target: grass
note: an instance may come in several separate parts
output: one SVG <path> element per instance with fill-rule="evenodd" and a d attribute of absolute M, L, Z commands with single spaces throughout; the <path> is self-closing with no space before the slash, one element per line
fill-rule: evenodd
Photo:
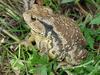
<path fill-rule="evenodd" d="M 56 69 L 57 68 L 57 64 L 56 60 L 49 61 L 49 59 L 47 55 L 41 56 L 39 55 L 37 50 L 35 46 L 32 46 L 26 47 L 20 44 L 20 43 L 30 31 L 23 19 L 22 15 L 20 9 L 22 9 L 23 8 L 19 5 L 23 4 L 21 0 L 14 0 L 12 3 L 12 0 L 1 0 L 0 3 L 0 43 L 0 74 L 3 75 L 29 75 L 33 74 L 34 75 L 39 72 L 40 72 L 41 75 L 54 75 L 54 73 L 53 73 Z M 100 8 L 100 1 L 98 0 L 84 0 L 83 4 L 81 1 L 82 0 L 69 0 L 66 2 L 67 0 L 62 0 L 64 4 L 61 5 L 61 6 L 52 0 L 44 0 L 44 5 L 51 7 L 55 12 L 59 12 L 60 11 L 64 14 L 76 20 L 80 27 L 80 28 L 84 35 L 87 41 L 87 49 L 89 53 L 88 54 L 87 58 L 82 61 L 80 65 L 74 67 L 68 68 L 70 67 L 64 68 L 59 70 L 59 75 L 64 75 L 66 71 L 69 75 L 100 75 L 100 12 L 99 14 Z M 89 10 L 84 10 L 84 5 L 86 9 L 88 8 Z M 78 6 L 76 7 L 72 7 L 73 5 Z M 76 12 L 76 8 L 78 7 L 78 10 Z M 71 7 L 75 8 L 71 10 Z M 68 11 L 64 11 L 62 10 L 67 10 L 68 8 Z M 79 11 L 79 7 L 80 9 L 82 11 Z M 92 6 L 94 7 L 92 10 Z M 16 4 L 15 6 L 13 5 Z M 19 10 L 20 12 L 18 12 Z M 67 9 L 64 9 L 65 8 Z"/>

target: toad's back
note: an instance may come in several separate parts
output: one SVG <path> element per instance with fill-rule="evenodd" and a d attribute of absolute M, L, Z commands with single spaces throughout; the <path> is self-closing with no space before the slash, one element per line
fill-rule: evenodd
<path fill-rule="evenodd" d="M 86 42 L 84 38 L 82 33 L 79 28 L 72 19 L 71 19 L 67 17 L 67 18 L 64 16 L 55 15 L 54 20 L 55 20 L 54 23 L 53 27 L 55 32 L 57 33 L 59 37 L 62 37 L 60 38 L 66 41 L 62 41 L 63 47 L 65 48 L 69 45 L 70 45 L 69 50 L 70 48 L 71 47 L 76 44 L 77 46 L 78 44 L 78 47 L 87 45 L 86 44 Z"/>
<path fill-rule="evenodd" d="M 52 52 L 51 57 L 53 56 L 54 52 L 55 49 L 55 53 L 56 56 L 56 51 L 57 53 L 59 51 L 60 53 L 57 54 L 59 54 L 58 56 L 58 60 L 62 61 L 63 60 L 67 61 L 67 63 L 74 64 L 78 64 L 79 60 L 83 59 L 86 55 L 87 51 L 83 48 L 86 46 L 86 42 L 84 38 L 82 33 L 79 28 L 72 19 L 71 19 L 67 17 L 67 18 L 64 16 L 56 14 L 53 15 L 49 18 L 53 19 L 51 20 L 52 21 L 51 26 L 53 26 L 50 28 L 54 28 L 52 30 L 53 46 L 55 46 L 53 50 L 51 50 Z M 46 19 L 46 20 L 46 23 L 47 22 L 51 22 L 49 21 L 47 21 L 48 20 L 50 19 Z M 48 24 L 50 25 L 49 23 Z M 58 51 L 57 51 L 56 50 L 58 50 Z"/>

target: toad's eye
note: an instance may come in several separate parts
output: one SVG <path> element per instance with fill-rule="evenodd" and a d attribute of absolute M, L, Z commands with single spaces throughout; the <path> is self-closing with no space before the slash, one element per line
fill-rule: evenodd
<path fill-rule="evenodd" d="M 36 21 L 36 17 L 32 17 L 30 18 L 34 21 Z"/>

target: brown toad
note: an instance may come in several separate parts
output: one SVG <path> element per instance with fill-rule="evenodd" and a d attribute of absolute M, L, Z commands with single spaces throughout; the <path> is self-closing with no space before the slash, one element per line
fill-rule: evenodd
<path fill-rule="evenodd" d="M 63 62 L 67 64 L 74 65 L 76 65 L 80 63 L 80 59 L 81 60 L 86 56 L 87 52 L 84 48 L 84 47 L 86 44 L 86 42 L 78 26 L 76 26 L 75 22 L 71 19 L 62 15 L 57 14 L 53 13 L 53 11 L 51 9 L 44 6 L 40 6 L 36 4 L 33 4 L 32 8 L 24 13 L 23 15 L 24 19 L 31 29 L 31 35 L 29 39 L 29 40 L 34 41 L 35 41 L 37 46 L 40 51 L 40 53 L 41 53 L 45 54 L 44 53 L 49 55 L 50 58 L 58 58 L 56 59 L 60 62 Z"/>

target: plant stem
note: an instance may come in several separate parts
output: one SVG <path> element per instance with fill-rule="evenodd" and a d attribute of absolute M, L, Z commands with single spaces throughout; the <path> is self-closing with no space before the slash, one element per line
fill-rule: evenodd
<path fill-rule="evenodd" d="M 16 37 L 11 34 L 6 30 L 0 27 L 0 31 L 4 32 L 6 34 L 10 37 L 17 42 L 20 42 L 20 40 Z"/>

